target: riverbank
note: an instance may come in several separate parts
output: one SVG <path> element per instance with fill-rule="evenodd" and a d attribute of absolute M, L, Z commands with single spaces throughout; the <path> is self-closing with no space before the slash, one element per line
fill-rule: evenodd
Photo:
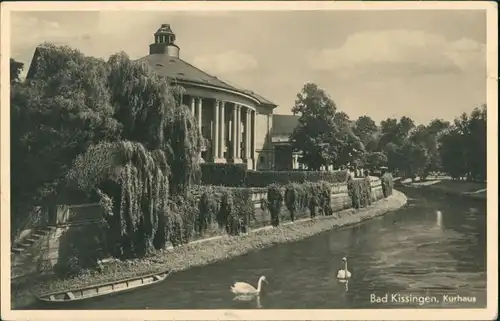
<path fill-rule="evenodd" d="M 146 258 L 124 262 L 114 261 L 106 263 L 100 273 L 90 272 L 74 278 L 62 280 L 56 279 L 30 280 L 22 284 L 13 284 L 12 301 L 13 308 L 25 306 L 34 300 L 30 292 L 30 285 L 34 294 L 38 295 L 53 292 L 70 290 L 98 284 L 166 270 L 177 272 L 197 266 L 202 266 L 241 255 L 277 244 L 290 243 L 336 228 L 354 224 L 398 209 L 405 205 L 407 201 L 406 197 L 402 192 L 394 191 L 392 196 L 378 201 L 369 207 L 358 210 L 350 209 L 335 213 L 334 216 L 319 217 L 313 220 L 309 219 L 303 219 L 283 224 L 278 228 L 266 227 L 254 230 L 247 234 L 234 237 L 226 236 L 212 238 L 190 243 L 181 247 L 160 251 Z"/>
<path fill-rule="evenodd" d="M 416 181 L 412 182 L 411 179 L 406 179 L 401 181 L 404 186 L 418 188 L 424 188 L 426 189 L 444 193 L 448 195 L 455 195 L 475 199 L 482 200 L 486 200 L 487 190 L 486 183 L 473 182 L 452 180 L 450 179 L 429 179 L 425 181 Z"/>

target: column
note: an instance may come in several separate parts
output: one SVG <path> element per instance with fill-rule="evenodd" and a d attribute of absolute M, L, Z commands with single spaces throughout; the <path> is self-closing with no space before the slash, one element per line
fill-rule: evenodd
<path fill-rule="evenodd" d="M 213 135 L 212 139 L 213 149 L 213 157 L 215 161 L 219 156 L 219 105 L 219 101 L 215 99 L 214 104 L 214 118 Z"/>
<path fill-rule="evenodd" d="M 231 125 L 232 137 L 231 141 L 232 145 L 232 150 L 231 157 L 234 159 L 238 158 L 237 157 L 236 147 L 237 143 L 237 117 L 237 106 L 235 103 L 232 112 L 232 120 Z"/>
<path fill-rule="evenodd" d="M 195 116 L 196 116 L 195 113 L 196 100 L 195 97 L 191 97 L 190 104 L 191 109 L 191 113 L 194 119 L 196 119 Z"/>
<path fill-rule="evenodd" d="M 202 131 L 202 98 L 197 98 L 197 117 L 198 127 L 201 134 Z"/>
<path fill-rule="evenodd" d="M 233 153 L 232 157 L 234 163 L 240 163 L 242 162 L 241 158 L 240 145 L 241 140 L 240 109 L 240 105 L 235 104 L 234 106 L 233 115 L 233 124 L 232 128 L 233 144 Z"/>
<path fill-rule="evenodd" d="M 256 146 L 256 134 L 257 130 L 256 125 L 256 112 L 254 109 L 251 114 L 252 114 L 251 121 L 252 124 L 251 129 L 252 133 L 251 150 L 251 157 L 254 162 L 255 162 Z M 254 170 L 255 168 L 256 167 L 254 163 Z"/>
<path fill-rule="evenodd" d="M 195 98 L 196 102 L 196 107 L 197 125 L 202 141 L 204 138 L 202 130 L 202 102 L 203 104 L 202 98 Z M 203 146 L 201 151 L 200 149 L 200 156 L 199 154 L 200 159 L 202 158 L 201 153 L 204 149 Z M 205 144 L 201 145 L 204 146 L 204 145 Z"/>
<path fill-rule="evenodd" d="M 246 108 L 245 115 L 245 157 L 248 169 L 253 169 L 253 160 L 251 154 L 252 129 L 251 118 L 251 110 L 248 108 Z"/>
<path fill-rule="evenodd" d="M 251 134 L 251 130 L 250 109 L 247 108 L 246 111 L 245 125 L 245 129 L 246 133 L 245 134 L 245 156 L 247 159 L 251 158 L 250 154 Z"/>
<path fill-rule="evenodd" d="M 242 106 L 238 105 L 236 110 L 237 114 L 237 124 L 236 122 L 237 128 L 237 134 L 236 139 L 237 145 L 236 143 L 237 149 L 236 158 L 240 159 L 242 158 L 241 151 L 242 133 L 241 118 L 241 107 Z"/>
<path fill-rule="evenodd" d="M 221 100 L 220 105 L 220 124 L 219 129 L 220 127 L 220 133 L 219 138 L 220 136 L 219 153 L 219 158 L 225 162 L 225 158 L 224 153 L 226 148 L 225 139 L 225 132 L 226 128 L 225 119 L 225 102 Z"/>

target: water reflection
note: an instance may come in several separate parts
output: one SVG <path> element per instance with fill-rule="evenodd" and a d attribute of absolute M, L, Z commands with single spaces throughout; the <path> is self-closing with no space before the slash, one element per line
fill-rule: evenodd
<path fill-rule="evenodd" d="M 442 212 L 438 210 L 437 212 L 436 210 L 436 227 L 439 227 L 437 228 L 442 229 Z"/>
<path fill-rule="evenodd" d="M 234 297 L 233 300 L 233 301 L 246 302 L 251 302 L 255 301 L 255 308 L 259 308 L 258 309 L 262 308 L 261 300 L 260 298 L 260 294 L 259 294 L 255 296 L 249 295 L 239 295 Z"/>

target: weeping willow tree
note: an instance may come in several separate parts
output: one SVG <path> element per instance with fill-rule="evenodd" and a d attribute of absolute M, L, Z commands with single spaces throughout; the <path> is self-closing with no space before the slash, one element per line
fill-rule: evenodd
<path fill-rule="evenodd" d="M 132 141 L 140 141 L 147 149 L 158 149 L 164 151 L 169 165 L 172 169 L 170 176 L 171 186 L 171 192 L 175 194 L 186 195 L 189 184 L 196 180 L 200 173 L 199 158 L 201 147 L 201 137 L 194 119 L 187 106 L 181 105 L 181 98 L 184 91 L 182 87 L 169 84 L 167 79 L 154 73 L 146 63 L 131 61 L 125 53 L 119 53 L 110 57 L 108 61 L 110 72 L 108 77 L 109 87 L 112 93 L 112 103 L 115 107 L 115 117 L 124 125 L 123 138 Z"/>
<path fill-rule="evenodd" d="M 169 154 L 169 161 L 172 171 L 171 179 L 172 189 L 172 193 L 187 196 L 188 186 L 199 178 L 200 169 L 200 165 L 201 137 L 193 118 L 189 110 L 186 106 L 181 105 L 177 109 L 172 122 L 166 127 L 167 143 Z"/>
<path fill-rule="evenodd" d="M 113 255 L 120 258 L 126 258 L 142 256 L 154 249 L 164 248 L 169 232 L 168 212 L 169 186 L 168 178 L 170 171 L 164 152 L 157 150 L 151 152 L 145 149 L 143 145 L 137 142 L 123 141 L 121 142 L 103 142 L 90 147 L 86 152 L 77 158 L 72 169 L 69 173 L 69 178 L 77 184 L 80 189 L 93 191 L 99 196 L 101 205 L 104 210 L 104 218 L 107 223 L 109 248 Z"/>
<path fill-rule="evenodd" d="M 166 79 L 157 75 L 145 63 L 132 61 L 122 52 L 110 57 L 106 64 L 107 68 L 106 80 L 109 93 L 109 103 L 113 108 L 114 112 L 113 116 L 122 127 L 120 138 L 112 142 L 108 141 L 93 145 L 77 158 L 68 177 L 70 181 L 76 183 L 79 189 L 93 193 L 99 198 L 105 213 L 104 217 L 109 227 L 110 248 L 114 256 L 124 258 L 141 256 L 155 249 L 162 249 L 168 240 L 172 241 L 172 234 L 183 234 L 175 238 L 184 243 L 191 215 L 188 206 L 184 206 L 188 188 L 199 173 L 199 154 L 201 147 L 201 137 L 193 117 L 186 106 L 181 105 L 182 88 L 170 85 Z"/>

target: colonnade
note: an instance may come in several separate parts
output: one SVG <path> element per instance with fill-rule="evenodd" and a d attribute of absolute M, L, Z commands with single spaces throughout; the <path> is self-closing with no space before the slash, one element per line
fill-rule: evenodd
<path fill-rule="evenodd" d="M 200 130 L 205 138 L 209 138 L 211 145 L 210 160 L 214 162 L 221 163 L 229 162 L 238 163 L 244 162 L 248 164 L 248 168 L 254 168 L 253 160 L 255 153 L 256 113 L 254 109 L 236 103 L 219 100 L 207 99 L 211 104 L 203 104 L 205 98 L 195 97 L 190 97 L 190 104 L 191 112 L 195 117 Z M 203 115 L 209 115 L 210 113 L 202 111 L 207 105 L 212 107 L 210 112 L 214 113 L 209 121 L 203 122 Z M 211 123 L 211 129 L 209 133 L 203 131 L 203 124 Z"/>

